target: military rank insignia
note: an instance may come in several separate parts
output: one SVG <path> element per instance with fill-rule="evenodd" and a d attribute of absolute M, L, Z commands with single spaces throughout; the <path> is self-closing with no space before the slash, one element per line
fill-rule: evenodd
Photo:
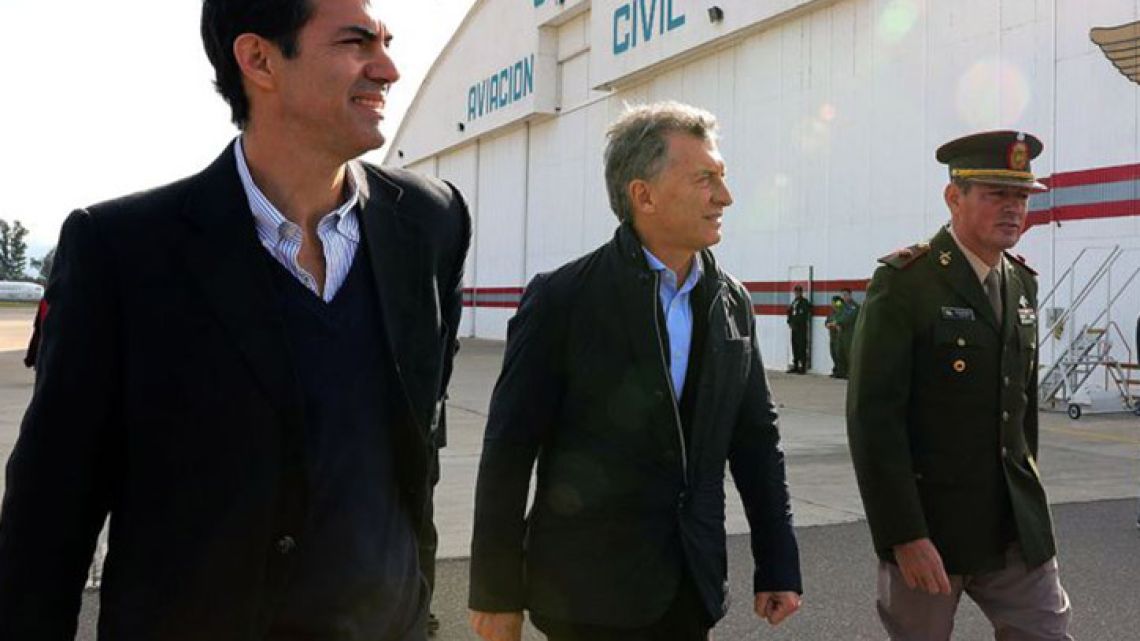
<path fill-rule="evenodd" d="M 1019 134 L 1017 139 L 1010 145 L 1007 155 L 1008 169 L 1016 171 L 1026 171 L 1029 165 L 1030 159 L 1030 150 L 1023 134 Z"/>
<path fill-rule="evenodd" d="M 943 267 L 949 266 L 952 260 L 952 255 L 950 251 L 941 251 L 939 255 L 939 262 Z"/>

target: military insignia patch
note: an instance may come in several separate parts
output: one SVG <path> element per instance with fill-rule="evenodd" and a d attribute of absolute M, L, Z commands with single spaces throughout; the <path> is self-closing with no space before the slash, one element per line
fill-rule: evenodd
<path fill-rule="evenodd" d="M 943 266 L 949 266 L 952 261 L 952 255 L 950 251 L 941 251 L 939 255 L 939 263 Z"/>
<path fill-rule="evenodd" d="M 1030 159 L 1030 152 L 1028 144 L 1025 141 L 1023 135 L 1019 135 L 1018 139 L 1010 145 L 1007 155 L 1008 169 L 1016 171 L 1026 171 L 1029 165 Z"/>

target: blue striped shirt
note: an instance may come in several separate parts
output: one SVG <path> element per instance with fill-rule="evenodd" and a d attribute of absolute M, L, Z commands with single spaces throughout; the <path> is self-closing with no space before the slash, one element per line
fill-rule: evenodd
<path fill-rule="evenodd" d="M 687 372 L 693 327 L 693 317 L 690 299 L 690 295 L 704 271 L 699 253 L 694 256 L 693 263 L 685 282 L 678 287 L 676 274 L 647 249 L 642 247 L 652 271 L 660 272 L 659 298 L 669 338 L 670 354 L 670 371 L 676 399 L 680 401 Z"/>
<path fill-rule="evenodd" d="M 288 220 L 269 200 L 254 182 L 245 159 L 240 135 L 234 145 L 238 171 L 252 213 L 260 242 L 271 255 L 313 293 L 321 296 L 315 278 L 299 264 L 298 259 L 304 234 L 300 226 Z M 359 199 L 359 187 L 353 182 L 351 172 L 345 171 L 345 179 L 351 191 L 350 197 L 333 211 L 322 217 L 317 226 L 317 233 L 321 242 L 326 264 L 323 297 L 324 302 L 331 301 L 347 277 L 360 241 L 359 220 L 356 210 Z"/>

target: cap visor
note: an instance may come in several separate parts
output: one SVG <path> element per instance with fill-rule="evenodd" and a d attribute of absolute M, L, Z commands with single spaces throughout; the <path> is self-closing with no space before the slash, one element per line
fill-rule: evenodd
<path fill-rule="evenodd" d="M 1033 192 L 1046 192 L 1050 188 L 1037 180 L 1029 181 L 997 177 L 972 177 L 966 180 L 973 183 L 1005 186 L 1018 187 L 1027 189 Z"/>

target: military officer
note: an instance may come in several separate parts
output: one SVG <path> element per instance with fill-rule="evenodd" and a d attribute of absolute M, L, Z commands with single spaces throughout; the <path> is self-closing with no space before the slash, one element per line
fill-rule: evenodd
<path fill-rule="evenodd" d="M 787 373 L 806 374 L 808 366 L 808 358 L 807 353 L 809 326 L 812 313 L 812 307 L 810 303 L 803 295 L 803 287 L 799 285 L 794 285 L 794 297 L 786 312 L 787 322 L 791 331 L 791 337 L 793 361 Z"/>
<path fill-rule="evenodd" d="M 1017 243 L 1024 227 L 1030 194 L 1047 189 L 1032 174 L 1029 162 L 1043 150 L 1040 140 L 1024 132 L 997 131 L 970 135 L 942 145 L 935 157 L 949 167 L 950 181 L 943 193 L 952 220 L 929 240 L 884 257 L 871 282 L 856 326 L 847 408 L 850 449 L 876 552 L 879 556 L 878 611 L 891 640 L 949 640 L 957 604 L 963 591 L 973 599 L 993 624 L 996 638 L 1012 640 L 1067 640 L 1070 603 L 1059 581 L 1051 519 L 1038 467 L 1036 274 L 1018 257 L 1005 252 Z"/>

